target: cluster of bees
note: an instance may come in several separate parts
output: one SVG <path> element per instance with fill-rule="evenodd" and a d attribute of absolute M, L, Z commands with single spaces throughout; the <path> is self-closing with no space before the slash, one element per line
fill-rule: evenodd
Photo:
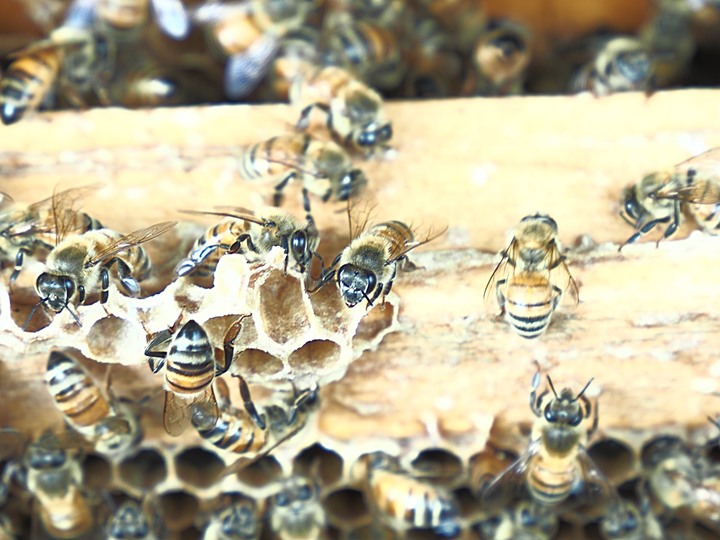
<path fill-rule="evenodd" d="M 0 119 L 7 125 L 18 121 L 29 111 L 39 108 L 91 105 L 139 107 L 234 101 L 289 101 L 303 108 L 312 105 L 338 113 L 321 95 L 336 92 L 339 102 L 362 117 L 366 106 L 376 107 L 381 95 L 393 97 L 499 96 L 530 91 L 546 93 L 591 91 L 598 95 L 631 90 L 647 91 L 680 83 L 697 49 L 690 24 L 700 11 L 717 9 L 712 3 L 683 0 L 657 0 L 652 18 L 633 36 L 599 32 L 571 42 L 552 45 L 551 60 L 532 58 L 538 47 L 530 30 L 512 20 L 488 20 L 479 1 L 467 0 L 434 2 L 426 0 L 245 0 L 234 2 L 207 1 L 187 6 L 180 0 L 71 0 L 58 27 L 51 28 L 47 36 L 5 56 L 6 69 L 0 82 Z M 350 130 L 339 120 L 333 124 L 341 136 Z M 373 135 L 389 139 L 389 134 L 377 129 Z M 29 1 L 29 15 L 41 18 Z M 349 92 L 364 95 L 349 101 Z M 546 65 L 532 71 L 533 63 Z M 361 121 L 349 112 L 350 121 Z"/>

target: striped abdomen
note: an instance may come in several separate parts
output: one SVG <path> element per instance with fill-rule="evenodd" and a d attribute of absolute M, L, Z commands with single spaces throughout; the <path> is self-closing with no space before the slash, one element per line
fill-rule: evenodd
<path fill-rule="evenodd" d="M 394 220 L 388 222 L 377 224 L 369 228 L 367 232 L 368 234 L 378 238 L 382 238 L 388 245 L 388 251 L 390 254 L 404 252 L 405 245 L 414 241 L 414 235 L 411 229 L 405 224 L 399 221 Z"/>
<path fill-rule="evenodd" d="M 371 77 L 370 83 L 380 83 L 382 87 L 388 87 L 399 82 L 403 74 L 401 63 L 401 55 L 398 42 L 392 32 L 385 28 L 364 22 L 353 24 L 341 27 L 335 34 L 336 42 L 334 46 L 343 57 L 345 65 L 357 73 Z"/>
<path fill-rule="evenodd" d="M 138 282 L 144 280 L 149 276 L 151 268 L 151 261 L 143 247 L 139 245 L 134 245 L 120 252 L 115 256 L 126 264 L 130 270 L 130 276 Z M 109 229 L 103 229 L 96 231 L 92 231 L 85 234 L 92 234 L 96 242 L 96 250 L 101 250 L 116 242 L 125 235 Z"/>
<path fill-rule="evenodd" d="M 570 457 L 549 458 L 538 452 L 533 458 L 529 466 L 527 480 L 528 488 L 534 499 L 541 504 L 549 506 L 558 504 L 565 500 L 571 493 L 577 475 L 575 461 L 575 455 L 571 453 Z"/>
<path fill-rule="evenodd" d="M 247 222 L 232 218 L 227 218 L 212 227 L 208 228 L 202 236 L 197 239 L 186 260 L 180 263 L 179 268 L 188 268 L 181 275 L 193 272 L 199 276 L 206 277 L 213 275 L 219 260 L 242 234 L 248 230 Z"/>
<path fill-rule="evenodd" d="M 235 415 L 223 410 L 217 417 L 215 422 L 210 425 L 200 425 L 193 415 L 193 424 L 201 437 L 217 447 L 235 453 L 258 452 L 264 447 L 267 439 L 267 431 L 261 429 L 241 410 Z"/>
<path fill-rule="evenodd" d="M 46 93 L 56 80 L 59 70 L 62 55 L 58 49 L 45 49 L 24 57 L 20 57 L 12 63 L 0 82 L 0 118 L 4 124 L 9 125 L 19 121 L 27 110 L 36 110 L 41 103 Z"/>
<path fill-rule="evenodd" d="M 543 274 L 530 272 L 523 272 L 510 277 L 507 283 L 505 291 L 505 318 L 519 335 L 525 338 L 535 338 L 541 335 L 549 325 L 552 314 L 559 300 L 559 294 Z"/>
<path fill-rule="evenodd" d="M 105 397 L 81 365 L 69 355 L 59 351 L 52 351 L 49 356 L 45 378 L 50 392 L 59 410 L 63 413 L 70 424 L 79 428 L 92 427 L 111 414 L 111 408 Z"/>
<path fill-rule="evenodd" d="M 89 531 L 94 526 L 94 520 L 88 504 L 76 485 L 71 485 L 63 497 L 50 497 L 41 491 L 35 494 L 40 502 L 40 516 L 43 524 L 48 533 L 54 538 L 66 539 L 75 538 Z"/>
<path fill-rule="evenodd" d="M 282 176 L 297 168 L 301 162 L 311 139 L 304 135 L 287 135 L 273 137 L 265 141 L 248 146 L 241 153 L 239 168 L 241 177 L 246 180 L 252 180 L 260 178 L 274 178 Z"/>
<path fill-rule="evenodd" d="M 164 374 L 166 389 L 169 391 L 187 398 L 199 395 L 211 384 L 215 373 L 215 363 L 214 350 L 204 329 L 196 322 L 191 320 L 182 327 L 174 337 L 166 356 Z"/>

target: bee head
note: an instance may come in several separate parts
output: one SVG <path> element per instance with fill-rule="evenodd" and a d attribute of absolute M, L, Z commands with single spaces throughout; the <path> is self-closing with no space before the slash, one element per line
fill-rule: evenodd
<path fill-rule="evenodd" d="M 388 142 L 392 138 L 393 132 L 391 124 L 389 123 L 379 126 L 374 123 L 363 127 L 359 133 L 356 140 L 357 145 L 362 148 L 372 148 Z"/>
<path fill-rule="evenodd" d="M 27 451 L 25 458 L 28 467 L 37 470 L 46 470 L 59 469 L 65 465 L 68 459 L 66 451 L 61 447 L 59 441 L 49 434 L 42 437 L 37 441 L 29 445 Z"/>
<path fill-rule="evenodd" d="M 368 296 L 375 288 L 377 284 L 377 276 L 372 272 L 351 264 L 346 264 L 341 267 L 337 273 L 337 283 L 342 296 L 345 302 L 348 307 L 353 307 L 365 299 L 371 304 L 371 302 Z"/>
<path fill-rule="evenodd" d="M 634 84 L 639 84 L 648 78 L 652 67 L 650 58 L 646 51 L 642 50 L 631 50 L 619 53 L 614 62 L 610 62 L 606 67 L 606 75 L 611 76 L 614 69 L 620 77 Z"/>
<path fill-rule="evenodd" d="M 233 537 L 237 536 L 242 538 L 241 533 L 248 532 L 255 532 L 257 527 L 257 522 L 254 509 L 250 503 L 246 504 L 237 503 L 231 505 L 223 515 L 221 522 L 222 531 L 229 537 Z"/>
<path fill-rule="evenodd" d="M 611 539 L 616 538 L 620 539 L 629 537 L 633 533 L 638 530 L 640 517 L 634 509 L 629 507 L 626 507 L 616 512 L 611 512 L 602 522 L 601 526 L 604 531 L 607 538 Z"/>
<path fill-rule="evenodd" d="M 574 396 L 570 388 L 564 388 L 559 395 L 557 393 L 549 376 L 547 378 L 554 396 L 544 408 L 543 415 L 546 421 L 551 424 L 561 424 L 576 427 L 582 423 L 583 419 L 587 417 L 588 412 L 581 402 L 579 401 L 591 383 L 593 379 L 590 380 L 577 396 Z"/>
<path fill-rule="evenodd" d="M 55 313 L 59 313 L 68 306 L 76 291 L 75 283 L 70 277 L 51 274 L 44 272 L 38 276 L 36 283 L 36 289 L 39 295 L 42 299 L 42 303 Z"/>
<path fill-rule="evenodd" d="M 342 176 L 337 187 L 336 198 L 340 201 L 345 201 L 358 194 L 361 189 L 367 184 L 367 179 L 363 172 L 359 169 L 353 169 Z"/>
<path fill-rule="evenodd" d="M 624 194 L 623 207 L 624 212 L 632 223 L 638 223 L 645 212 L 643 207 L 637 197 L 637 191 L 634 186 L 633 186 L 626 189 Z"/>
<path fill-rule="evenodd" d="M 145 516 L 140 508 L 134 503 L 129 502 L 122 505 L 113 516 L 109 528 L 109 532 L 113 538 L 142 538 L 147 536 L 150 532 L 150 526 Z"/>
<path fill-rule="evenodd" d="M 304 509 L 308 503 L 317 497 L 318 486 L 312 480 L 301 477 L 290 477 L 285 483 L 280 491 L 274 495 L 273 501 L 275 506 L 298 513 Z"/>

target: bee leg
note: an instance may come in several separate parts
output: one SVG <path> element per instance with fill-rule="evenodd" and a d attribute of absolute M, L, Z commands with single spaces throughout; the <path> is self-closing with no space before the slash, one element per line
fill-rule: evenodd
<path fill-rule="evenodd" d="M 295 127 L 300 130 L 306 130 L 309 125 L 309 118 L 311 113 L 314 108 L 318 108 L 319 109 L 328 115 L 328 122 L 330 122 L 331 115 L 329 106 L 325 104 L 321 103 L 316 103 L 306 106 L 301 112 L 300 117 Z"/>
<path fill-rule="evenodd" d="M 589 400 L 584 396 L 582 396 L 583 401 L 586 403 L 586 407 L 588 412 L 588 415 L 591 414 L 590 411 L 592 409 L 593 421 L 592 425 L 588 433 L 588 438 L 592 436 L 596 431 L 598 427 L 599 421 L 599 401 L 596 399 L 592 408 L 591 406 Z"/>
<path fill-rule="evenodd" d="M 506 279 L 499 279 L 495 285 L 497 302 L 501 312 L 497 315 L 496 319 L 500 319 L 504 316 L 505 312 L 505 305 L 506 299 L 502 292 L 501 287 L 505 285 L 507 281 Z"/>
<path fill-rule="evenodd" d="M 288 414 L 286 419 L 287 425 L 292 425 L 296 421 L 298 410 L 304 406 L 308 401 L 314 400 L 317 396 L 318 389 L 317 387 L 305 390 L 296 397 L 292 406 Z"/>
<path fill-rule="evenodd" d="M 157 358 L 162 359 L 159 366 L 155 370 L 151 364 L 150 367 L 155 374 L 162 368 L 162 364 L 167 355 L 167 351 L 160 351 L 156 350 L 160 344 L 169 342 L 172 337 L 171 330 L 165 329 L 155 335 L 148 343 L 144 351 L 144 355 L 150 357 L 150 359 Z M 148 361 L 150 365 L 150 360 L 148 360 Z"/>
<path fill-rule="evenodd" d="M 661 223 L 666 223 L 671 220 L 670 216 L 649 221 L 644 225 L 642 227 L 639 231 L 634 234 L 619 247 L 618 251 L 620 251 L 625 245 L 633 243 L 642 236 L 646 234 L 652 230 L 656 226 Z M 673 233 L 677 227 L 676 224 L 672 231 Z"/>
<path fill-rule="evenodd" d="M 274 188 L 275 192 L 273 196 L 273 206 L 278 207 L 282 204 L 283 194 L 282 192 L 290 181 L 294 180 L 297 176 L 297 172 L 293 171 L 285 176 Z"/>
<path fill-rule="evenodd" d="M 211 244 L 209 245 L 205 245 L 200 249 L 194 250 L 187 258 L 180 262 L 176 268 L 175 272 L 180 277 L 190 274 L 192 272 L 199 266 L 215 251 L 223 246 L 219 244 Z"/>
<path fill-rule="evenodd" d="M 258 253 L 257 247 L 254 244 L 249 234 L 243 234 L 238 236 L 234 243 L 228 248 L 227 253 L 231 254 L 238 253 L 242 253 L 246 252 L 242 249 L 242 243 L 245 242 L 249 251 L 256 253 Z"/>
<path fill-rule="evenodd" d="M 239 375 L 234 375 L 234 377 L 238 378 L 241 397 L 242 397 L 245 409 L 252 419 L 260 429 L 265 430 L 267 426 L 264 418 L 260 416 L 251 397 L 248 385 L 243 377 Z"/>
<path fill-rule="evenodd" d="M 219 376 L 227 372 L 232 362 L 234 354 L 234 343 L 242 327 L 242 322 L 247 315 L 243 315 L 229 327 L 225 334 L 223 344 L 223 352 L 224 366 L 221 367 L 216 364 L 216 371 L 215 375 Z"/>
<path fill-rule="evenodd" d="M 672 220 L 666 229 L 664 233 L 662 238 L 666 239 L 675 233 L 680 223 L 680 203 L 676 200 L 674 205 L 673 214 Z M 658 240 L 655 247 L 658 247 L 660 240 Z"/>
<path fill-rule="evenodd" d="M 553 310 L 555 310 L 558 306 L 562 298 L 562 289 L 561 289 L 555 285 L 553 285 L 553 297 L 552 302 Z"/>
<path fill-rule="evenodd" d="M 533 376 L 531 384 L 530 401 L 530 406 L 533 413 L 537 416 L 541 416 L 541 412 L 539 408 L 539 404 L 542 399 L 536 399 L 537 393 L 541 379 L 541 371 L 538 363 L 538 368 Z M 542 398 L 546 392 L 541 395 Z"/>
<path fill-rule="evenodd" d="M 119 258 L 114 258 L 110 263 L 115 262 L 117 267 L 121 283 L 126 292 L 132 296 L 138 296 L 140 292 L 139 284 L 135 278 L 131 276 L 132 271 L 128 265 L 124 261 Z"/>
<path fill-rule="evenodd" d="M 20 248 L 17 253 L 15 259 L 15 266 L 9 280 L 9 285 L 12 286 L 19 274 L 23 266 L 24 258 L 26 252 L 24 248 Z"/>
<path fill-rule="evenodd" d="M 423 268 L 410 261 L 411 260 L 406 256 L 402 256 L 398 261 L 401 271 L 406 272 L 412 272 Z"/>

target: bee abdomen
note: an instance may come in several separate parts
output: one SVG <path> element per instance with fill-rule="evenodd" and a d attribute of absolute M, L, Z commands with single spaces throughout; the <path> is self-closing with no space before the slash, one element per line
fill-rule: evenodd
<path fill-rule="evenodd" d="M 219 448 L 236 453 L 245 453 L 251 450 L 256 450 L 262 447 L 265 442 L 265 432 L 253 429 L 253 426 L 248 423 L 242 422 L 231 416 L 226 413 L 222 413 L 214 424 L 207 428 L 202 428 L 195 424 L 200 436 Z"/>
<path fill-rule="evenodd" d="M 414 235 L 409 226 L 399 221 L 396 220 L 374 225 L 368 231 L 369 234 L 384 239 L 391 248 L 391 251 L 396 251 L 406 244 L 414 241 Z"/>
<path fill-rule="evenodd" d="M 5 125 L 10 125 L 21 119 L 27 109 L 34 109 L 38 107 L 42 100 L 47 89 L 55 79 L 59 71 L 60 59 L 57 52 L 52 50 L 46 50 L 30 56 L 17 59 L 10 67 L 0 82 L 0 118 Z"/>
<path fill-rule="evenodd" d="M 567 498 L 572 490 L 575 479 L 572 469 L 559 471 L 551 470 L 541 465 L 539 465 L 531 469 L 528 479 L 529 487 L 534 499 L 541 504 L 550 506 L 558 504 Z"/>
<path fill-rule="evenodd" d="M 520 336 L 529 339 L 538 337 L 543 333 L 549 324 L 555 305 L 551 286 L 548 280 L 542 276 L 526 275 L 520 275 L 512 278 L 508 286 L 506 302 L 505 301 L 506 319 Z"/>

